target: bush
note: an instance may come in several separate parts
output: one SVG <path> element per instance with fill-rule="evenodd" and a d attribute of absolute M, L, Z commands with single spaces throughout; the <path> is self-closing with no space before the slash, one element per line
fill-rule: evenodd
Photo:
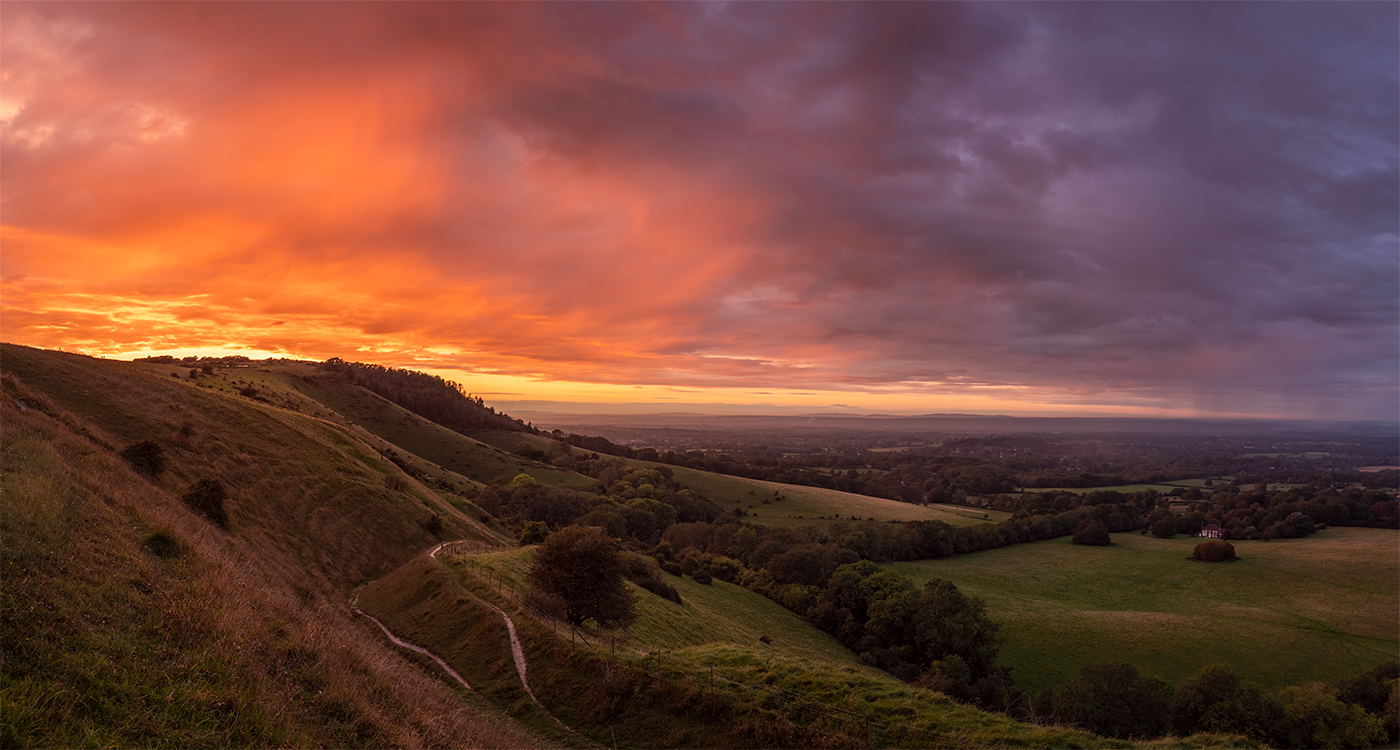
<path fill-rule="evenodd" d="M 225 487 L 219 480 L 206 478 L 198 481 L 180 498 L 188 507 L 204 516 L 224 530 L 228 528 L 229 520 L 224 503 L 228 496 Z"/>
<path fill-rule="evenodd" d="M 721 556 L 716 556 L 709 560 L 705 569 L 714 577 L 727 582 L 733 583 L 737 581 L 744 570 L 742 563 L 729 557 Z"/>
<path fill-rule="evenodd" d="M 629 579 L 641 588 L 659 597 L 677 604 L 683 604 L 681 596 L 675 587 L 648 576 Z"/>
<path fill-rule="evenodd" d="M 678 577 L 682 576 L 684 572 L 680 565 L 673 562 L 665 562 L 660 565 L 661 570 L 670 575 Z"/>
<path fill-rule="evenodd" d="M 1228 542 L 1221 540 L 1212 540 L 1197 545 L 1193 551 L 1192 558 L 1208 562 L 1220 562 L 1236 559 L 1235 548 Z"/>
<path fill-rule="evenodd" d="M 165 460 L 162 447 L 157 443 L 147 440 L 129 446 L 121 451 L 119 455 L 138 472 L 152 478 L 158 477 L 165 470 Z"/>
<path fill-rule="evenodd" d="M 1171 538 L 1175 536 L 1176 532 L 1176 524 L 1174 520 L 1170 518 L 1165 518 L 1153 524 L 1151 528 L 1151 533 L 1154 537 L 1161 538 Z"/>
<path fill-rule="evenodd" d="M 1098 546 L 1106 546 L 1111 544 L 1111 540 L 1107 526 L 1099 521 L 1086 520 L 1073 535 L 1072 540 L 1074 544 Z"/>
<path fill-rule="evenodd" d="M 142 547 L 155 556 L 167 559 L 177 557 L 182 553 L 183 548 L 178 538 L 169 529 L 162 529 L 148 535 L 142 542 Z"/>
<path fill-rule="evenodd" d="M 549 533 L 547 525 L 540 521 L 531 521 L 526 524 L 522 530 L 520 536 L 520 543 L 524 545 L 530 545 L 542 543 L 548 538 Z"/>
<path fill-rule="evenodd" d="M 701 584 L 706 585 L 712 585 L 712 575 L 703 568 L 698 567 L 690 573 L 692 579 Z"/>

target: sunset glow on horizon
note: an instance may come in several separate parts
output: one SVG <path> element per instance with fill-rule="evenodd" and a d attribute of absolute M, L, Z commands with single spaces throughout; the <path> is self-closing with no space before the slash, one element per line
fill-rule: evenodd
<path fill-rule="evenodd" d="M 1397 420 L 1400 416 L 1400 57 L 1395 3 L 1164 3 L 1160 4 L 848 3 L 4 3 L 0 12 L 0 340 L 124 360 L 154 354 L 347 359 L 426 371 L 454 380 L 508 413 L 511 409 L 1093 415 Z"/>

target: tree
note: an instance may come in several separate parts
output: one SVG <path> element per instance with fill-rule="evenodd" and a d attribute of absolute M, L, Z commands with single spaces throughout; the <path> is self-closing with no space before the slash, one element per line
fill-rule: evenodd
<path fill-rule="evenodd" d="M 1235 548 L 1228 542 L 1216 539 L 1199 544 L 1194 548 L 1192 556 L 1195 559 L 1210 562 L 1218 562 L 1232 560 L 1236 558 Z"/>
<path fill-rule="evenodd" d="M 530 521 L 523 528 L 520 535 L 520 540 L 521 544 L 528 545 L 538 544 L 548 539 L 549 533 L 547 525 L 540 521 Z"/>
<path fill-rule="evenodd" d="M 1176 533 L 1176 523 L 1172 518 L 1168 517 L 1158 521 L 1152 525 L 1151 530 L 1152 535 L 1159 538 L 1172 538 Z"/>
<path fill-rule="evenodd" d="M 1184 680 L 1177 686 L 1172 703 L 1172 728 L 1177 735 L 1186 736 L 1197 733 L 1244 734 L 1257 741 L 1273 744 L 1277 742 L 1276 735 L 1283 717 L 1283 708 L 1278 702 L 1251 683 L 1245 682 L 1224 664 L 1208 665 Z"/>
<path fill-rule="evenodd" d="M 996 664 L 999 642 L 999 624 L 987 617 L 985 602 L 978 597 L 962 594 L 952 582 L 942 579 L 932 579 L 926 583 L 919 601 L 915 624 L 919 648 L 923 662 L 928 663 L 955 655 L 961 657 L 971 671 L 971 677 L 975 680 L 992 674 Z"/>
<path fill-rule="evenodd" d="M 1159 678 L 1143 678 L 1134 666 L 1123 663 L 1086 664 L 1078 677 L 1065 683 L 1054 700 L 1054 713 L 1062 720 L 1101 735 L 1119 738 L 1152 738 L 1164 734 L 1169 726 L 1171 693 L 1169 685 Z"/>
<path fill-rule="evenodd" d="M 1343 703 L 1337 699 L 1336 689 L 1323 683 L 1310 683 L 1286 687 L 1279 695 L 1285 708 L 1281 736 L 1290 747 L 1329 748 L 1367 747 L 1386 740 L 1387 733 L 1381 718 L 1367 714 L 1361 706 Z"/>
<path fill-rule="evenodd" d="M 603 628 L 625 627 L 637 617 L 634 597 L 626 587 L 624 569 L 616 542 L 603 534 L 599 528 L 571 526 L 554 533 L 540 545 L 528 572 L 529 582 L 544 593 L 557 599 L 563 604 L 567 621 L 576 627 L 591 619 Z"/>
<path fill-rule="evenodd" d="M 1111 540 L 1108 527 L 1102 522 L 1091 520 L 1085 520 L 1074 534 L 1072 540 L 1073 544 L 1099 546 L 1106 546 L 1111 544 Z"/>

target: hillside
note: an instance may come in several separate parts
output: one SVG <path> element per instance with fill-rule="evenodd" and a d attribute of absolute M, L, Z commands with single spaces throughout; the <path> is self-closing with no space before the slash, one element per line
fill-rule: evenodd
<path fill-rule="evenodd" d="M 737 585 L 672 577 L 682 605 L 641 592 L 642 617 L 623 639 L 571 632 L 521 606 L 521 582 L 532 551 L 515 547 L 515 530 L 473 502 L 515 487 L 517 499 L 594 488 L 590 477 L 525 456 L 571 454 L 545 436 L 507 429 L 502 420 L 448 428 L 370 391 L 300 362 L 224 363 L 196 373 L 183 362 L 117 362 L 0 344 L 0 489 L 5 500 L 0 522 L 0 640 L 2 651 L 0 738 L 6 747 L 83 746 L 776 746 L 1127 747 L 1129 743 L 1053 727 L 1036 727 L 961 705 L 875 670 L 786 608 Z M 724 512 L 754 503 L 760 515 L 788 506 L 792 515 L 851 513 L 888 520 L 941 511 L 681 469 L 675 482 L 712 497 Z M 656 464 L 594 462 L 615 491 L 642 492 L 641 480 Z M 462 686 L 428 656 L 393 644 L 373 618 L 357 616 L 356 605 L 400 637 L 433 651 L 471 686 Z M 1218 737 L 1150 742 L 1151 746 L 1219 744 Z M 457 552 L 429 555 L 447 541 L 463 541 Z M 660 506 L 640 496 L 631 509 Z M 530 662 L 529 688 L 519 677 Z"/>
<path fill-rule="evenodd" d="M 230 394 L 139 365 L 5 345 L 0 352 L 5 397 L 0 398 L 0 444 L 4 458 L 0 606 L 4 662 L 0 732 L 4 746 L 101 746 L 437 745 L 530 746 L 539 741 L 489 704 L 465 704 L 452 690 L 387 647 L 378 631 L 352 620 L 345 602 L 349 587 L 384 574 L 443 537 L 497 539 L 496 532 L 407 474 L 382 455 L 392 446 L 362 430 L 336 423 L 309 409 L 296 411 Z M 180 498 L 198 479 L 217 478 L 227 489 L 227 531 L 186 508 Z M 138 473 L 117 454 L 122 448 L 149 439 L 164 448 L 165 470 L 152 478 Z"/>

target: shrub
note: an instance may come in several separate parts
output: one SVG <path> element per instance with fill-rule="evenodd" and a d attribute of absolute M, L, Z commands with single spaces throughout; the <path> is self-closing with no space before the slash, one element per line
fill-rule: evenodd
<path fill-rule="evenodd" d="M 682 576 L 684 572 L 680 565 L 672 562 L 665 562 L 660 566 L 663 571 L 670 575 L 678 577 Z"/>
<path fill-rule="evenodd" d="M 1087 519 L 1074 534 L 1071 541 L 1075 544 L 1098 546 L 1106 546 L 1111 544 L 1111 540 L 1107 526 L 1100 522 Z"/>
<path fill-rule="evenodd" d="M 228 529 L 229 520 L 224 503 L 228 496 L 224 485 L 217 479 L 204 478 L 195 483 L 181 498 L 186 505 L 223 529 Z"/>
<path fill-rule="evenodd" d="M 178 557 L 183 551 L 182 545 L 173 532 L 167 529 L 163 529 L 154 532 L 145 537 L 141 546 L 155 556 L 167 559 Z"/>
<path fill-rule="evenodd" d="M 709 572 L 703 568 L 698 567 L 690 573 L 692 579 L 701 584 L 706 585 L 711 585 L 713 579 Z"/>
<path fill-rule="evenodd" d="M 729 557 L 721 556 L 716 556 L 707 562 L 706 570 L 714 577 L 730 583 L 736 582 L 744 569 L 742 563 Z"/>
<path fill-rule="evenodd" d="M 257 389 L 252 385 L 247 385 L 238 392 L 245 397 L 252 398 L 258 395 Z"/>
<path fill-rule="evenodd" d="M 435 536 L 441 536 L 443 529 L 443 522 L 441 516 L 434 512 L 427 520 L 423 522 L 423 526 L 427 531 Z"/>
<path fill-rule="evenodd" d="M 1222 540 L 1212 540 L 1199 544 L 1194 548 L 1192 558 L 1208 562 L 1218 562 L 1232 560 L 1236 558 L 1235 548 L 1230 543 Z"/>
<path fill-rule="evenodd" d="M 1171 538 L 1175 536 L 1176 532 L 1176 524 L 1174 520 L 1170 518 L 1165 518 L 1153 524 L 1151 528 L 1151 532 L 1154 537 L 1161 538 Z"/>
<path fill-rule="evenodd" d="M 541 521 L 531 521 L 525 525 L 520 534 L 520 543 L 526 545 L 538 544 L 544 542 L 548 537 L 549 533 L 547 525 Z"/>
<path fill-rule="evenodd" d="M 641 588 L 657 596 L 677 604 L 683 604 L 681 596 L 675 587 L 648 576 L 629 579 Z"/>
<path fill-rule="evenodd" d="M 165 470 L 165 460 L 162 447 L 157 443 L 147 440 L 129 446 L 121 451 L 119 455 L 138 472 L 152 478 L 158 477 Z"/>

